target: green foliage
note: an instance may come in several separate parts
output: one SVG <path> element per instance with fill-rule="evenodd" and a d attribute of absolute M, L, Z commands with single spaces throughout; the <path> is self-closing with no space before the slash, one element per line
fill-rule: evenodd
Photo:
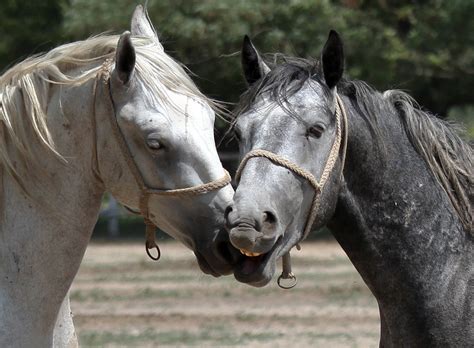
<path fill-rule="evenodd" d="M 221 100 L 235 102 L 245 88 L 240 69 L 240 51 L 243 34 L 250 34 L 261 52 L 279 52 L 306 57 L 318 57 L 330 28 L 339 30 L 345 42 L 347 75 L 352 78 L 365 80 L 379 89 L 398 88 L 409 91 L 425 108 L 441 115 L 447 115 L 449 108 L 474 105 L 474 35 L 474 22 L 471 17 L 474 12 L 474 1 L 468 0 L 387 1 L 351 0 L 332 1 L 326 0 L 255 1 L 247 0 L 151 0 L 148 5 L 149 13 L 167 50 L 199 76 L 194 79 L 206 94 Z M 25 2 L 18 0 L 3 0 L 0 9 L 0 25 L 2 37 L 0 44 L 0 63 L 3 67 L 33 52 L 44 50 L 62 42 L 83 39 L 92 35 L 109 31 L 119 33 L 129 29 L 130 18 L 137 0 L 45 0 L 41 2 Z"/>
<path fill-rule="evenodd" d="M 0 5 L 0 71 L 4 71 L 9 66 L 18 61 L 25 58 L 31 54 L 47 50 L 53 47 L 61 40 L 62 32 L 62 6 L 63 0 L 22 1 L 18 0 L 1 0 Z"/>
<path fill-rule="evenodd" d="M 345 40 L 346 47 L 348 75 L 353 78 L 364 79 L 379 89 L 398 88 L 410 91 L 421 104 L 436 112 L 444 115 L 453 105 L 474 103 L 471 92 L 474 88 L 474 38 L 471 34 L 474 30 L 474 21 L 470 18 L 474 10 L 474 2 L 467 0 L 442 1 L 438 0 L 427 1 L 417 4 L 407 0 L 394 2 L 353 0 L 335 1 L 294 0 L 290 1 L 172 0 L 150 1 L 148 8 L 152 21 L 156 26 L 167 49 L 205 80 L 197 81 L 209 95 L 228 101 L 235 101 L 245 87 L 241 77 L 238 53 L 243 35 L 251 34 L 261 52 L 283 52 L 300 56 L 318 57 L 330 27 L 338 30 Z M 128 29 L 129 18 L 135 3 L 128 0 L 100 1 L 76 0 L 66 10 L 66 28 L 69 33 L 82 37 L 109 29 L 120 30 Z"/>
<path fill-rule="evenodd" d="M 119 219 L 120 233 L 120 239 L 129 239 L 144 240 L 145 224 L 144 226 L 143 218 L 139 216 L 120 215 Z M 108 236 L 107 226 L 109 219 L 106 217 L 100 217 L 97 222 L 94 229 L 93 238 L 96 239 L 101 239 L 110 238 L 109 234 Z M 158 239 L 169 238 L 164 233 L 160 233 Z"/>
<path fill-rule="evenodd" d="M 466 132 L 465 137 L 469 139 L 474 140 L 474 104 L 469 106 L 459 107 L 455 107 L 451 108 L 448 115 L 448 119 L 456 122 L 460 124 L 464 125 L 465 130 Z"/>

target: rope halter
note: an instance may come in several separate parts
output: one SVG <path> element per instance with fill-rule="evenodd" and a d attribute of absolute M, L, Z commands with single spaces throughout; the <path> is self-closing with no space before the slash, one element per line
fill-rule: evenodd
<path fill-rule="evenodd" d="M 133 156 L 118 123 L 110 87 L 110 70 L 111 62 L 107 59 L 103 64 L 98 74 L 94 87 L 94 98 L 95 98 L 98 81 L 102 80 L 105 88 L 107 89 L 106 95 L 108 95 L 111 106 L 111 110 L 109 119 L 114 136 L 118 143 L 124 159 L 130 171 L 134 177 L 140 192 L 139 199 L 139 213 L 129 209 L 128 210 L 142 216 L 146 225 L 145 238 L 146 236 L 145 248 L 146 252 L 151 259 L 156 260 L 160 258 L 161 254 L 160 250 L 155 240 L 155 235 L 156 225 L 151 221 L 149 211 L 149 200 L 152 195 L 163 196 L 195 196 L 208 193 L 222 188 L 230 184 L 231 178 L 228 172 L 224 169 L 224 176 L 216 180 L 206 183 L 184 188 L 172 189 L 161 189 L 151 188 L 146 184 L 137 164 L 133 159 Z M 95 160 L 97 163 L 97 144 L 95 144 Z M 155 248 L 158 255 L 154 256 L 150 251 Z M 93 117 L 94 127 L 94 131 L 96 131 L 95 118 L 95 113 Z"/>
<path fill-rule="evenodd" d="M 319 181 L 315 177 L 312 173 L 292 162 L 284 157 L 267 150 L 259 149 L 252 150 L 244 156 L 238 168 L 235 176 L 236 182 L 238 182 L 247 163 L 250 159 L 260 157 L 268 159 L 274 164 L 288 169 L 298 176 L 306 180 L 314 188 L 314 194 L 310 210 L 300 242 L 308 236 L 315 221 L 320 203 L 321 194 L 332 172 L 340 152 L 341 142 L 343 147 L 342 156 L 342 166 L 340 172 L 342 175 L 347 145 L 347 116 L 344 106 L 340 97 L 336 94 L 335 116 L 336 118 L 336 136 L 327 159 Z M 278 285 L 285 289 L 293 288 L 296 284 L 296 278 L 291 269 L 290 251 L 283 256 L 282 262 L 283 268 L 282 274 L 278 277 Z M 293 284 L 289 286 L 282 286 L 281 279 L 288 279 L 292 280 Z M 344 127 L 344 137 L 341 135 Z M 299 243 L 297 247 L 299 251 Z"/>

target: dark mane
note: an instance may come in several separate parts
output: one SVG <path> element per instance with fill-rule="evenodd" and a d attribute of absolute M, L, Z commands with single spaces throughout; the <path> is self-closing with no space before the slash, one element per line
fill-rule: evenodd
<path fill-rule="evenodd" d="M 234 112 L 235 118 L 245 112 L 250 108 L 257 97 L 262 94 L 269 93 L 272 99 L 276 101 L 281 106 L 285 108 L 289 108 L 288 99 L 302 88 L 309 79 L 313 79 L 322 82 L 320 79 L 321 74 L 319 61 L 315 60 L 293 57 L 288 57 L 281 54 L 266 55 L 268 59 L 267 64 L 271 67 L 271 71 L 258 81 L 250 86 L 241 96 L 240 100 Z M 329 88 L 326 91 L 329 96 Z"/>
<path fill-rule="evenodd" d="M 458 135 L 460 128 L 454 124 L 445 121 L 421 109 L 415 100 L 406 93 L 398 90 L 390 90 L 380 93 L 364 82 L 342 79 L 337 86 L 337 92 L 350 98 L 354 106 L 366 121 L 376 140 L 384 142 L 378 126 L 380 122 L 377 116 L 387 112 L 398 115 L 412 144 L 428 165 L 432 173 L 448 195 L 465 229 L 470 233 L 474 233 L 473 221 L 474 215 L 472 207 L 474 199 L 474 152 L 472 147 Z M 249 110 L 258 96 L 264 94 L 269 94 L 272 99 L 292 114 L 288 99 L 302 88 L 309 79 L 317 80 L 324 87 L 320 65 L 318 60 L 289 57 L 278 54 L 274 54 L 267 63 L 271 67 L 271 71 L 261 79 L 253 84 L 242 96 L 234 112 L 235 118 Z M 330 93 L 328 88 L 325 93 Z"/>

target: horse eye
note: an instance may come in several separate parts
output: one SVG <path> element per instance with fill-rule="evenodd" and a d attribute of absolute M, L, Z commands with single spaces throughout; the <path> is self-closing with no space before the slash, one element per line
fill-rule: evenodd
<path fill-rule="evenodd" d="M 316 138 L 320 138 L 325 130 L 324 126 L 322 125 L 313 125 L 315 126 L 311 126 L 308 130 L 308 135 L 314 136 Z"/>
<path fill-rule="evenodd" d="M 162 144 L 156 139 L 148 139 L 147 142 L 148 147 L 152 150 L 157 151 L 155 150 L 159 150 L 163 148 Z"/>

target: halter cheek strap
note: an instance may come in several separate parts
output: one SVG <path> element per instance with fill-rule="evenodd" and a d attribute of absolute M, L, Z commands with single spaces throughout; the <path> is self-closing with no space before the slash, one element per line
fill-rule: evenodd
<path fill-rule="evenodd" d="M 314 188 L 314 193 L 312 203 L 302 236 L 301 241 L 305 239 L 309 234 L 314 223 L 319 209 L 321 195 L 326 184 L 333 170 L 335 164 L 339 155 L 341 144 L 342 142 L 342 166 L 340 172 L 342 174 L 345 161 L 345 157 L 347 146 L 347 137 L 348 133 L 347 120 L 347 116 L 341 98 L 336 93 L 336 106 L 335 110 L 336 124 L 336 137 L 332 146 L 319 181 L 315 177 L 312 173 L 292 162 L 284 157 L 269 151 L 261 149 L 255 149 L 246 154 L 242 160 L 237 170 L 235 178 L 238 183 L 245 166 L 250 159 L 260 157 L 266 158 L 276 165 L 289 169 L 298 176 L 306 180 Z M 296 284 L 296 278 L 291 270 L 290 251 L 283 256 L 283 271 L 278 280 L 279 286 L 283 288 L 293 288 Z M 290 286 L 284 286 L 280 283 L 282 279 L 291 279 L 294 283 Z M 344 139 L 341 131 L 344 126 Z"/>
<path fill-rule="evenodd" d="M 139 214 L 144 217 L 146 228 L 145 236 L 146 236 L 145 248 L 148 255 L 151 259 L 156 260 L 160 258 L 161 254 L 160 250 L 155 240 L 155 231 L 157 227 L 150 218 L 149 209 L 149 200 L 152 195 L 165 196 L 195 196 L 218 190 L 230 184 L 231 178 L 228 172 L 224 169 L 224 176 L 216 180 L 206 183 L 190 187 L 174 189 L 158 189 L 148 187 L 134 159 L 118 123 L 110 88 L 110 61 L 105 61 L 97 77 L 94 87 L 94 93 L 100 80 L 102 80 L 111 105 L 111 112 L 108 113 L 113 135 L 119 145 L 120 150 L 126 163 L 136 182 L 140 192 L 139 201 Z M 98 169 L 97 144 L 95 142 L 95 163 Z M 96 132 L 95 109 L 95 102 L 94 109 L 93 122 L 94 132 Z M 150 253 L 151 249 L 156 249 L 157 255 L 155 256 Z M 97 168 L 94 172 L 96 172 L 99 177 Z"/>

